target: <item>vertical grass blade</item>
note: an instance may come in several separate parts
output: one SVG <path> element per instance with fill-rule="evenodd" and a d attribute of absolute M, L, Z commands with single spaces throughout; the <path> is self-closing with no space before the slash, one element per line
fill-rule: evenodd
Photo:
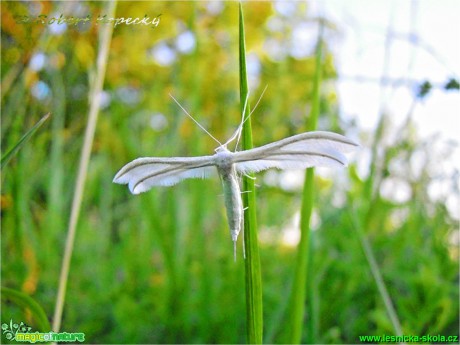
<path fill-rule="evenodd" d="M 9 161 L 21 148 L 31 137 L 46 121 L 50 116 L 50 113 L 49 113 L 45 115 L 19 140 L 17 144 L 6 153 L 1 159 L 1 160 L 0 166 L 2 170 L 3 168 Z"/>
<path fill-rule="evenodd" d="M 310 221 L 312 213 L 314 200 L 314 168 L 307 168 L 302 200 L 300 225 L 301 237 L 298 247 L 296 262 L 294 279 L 290 299 L 290 303 L 288 308 L 290 321 L 288 327 L 290 331 L 286 336 L 286 343 L 298 344 L 301 343 L 303 324 L 305 313 L 306 297 L 311 295 L 307 291 L 308 287 L 312 288 L 312 283 L 307 286 L 308 272 L 308 263 L 312 256 L 310 242 Z M 322 76 L 321 62 L 322 60 L 322 33 L 320 32 L 316 50 L 316 56 L 315 60 L 316 66 L 313 83 L 312 106 L 312 110 L 307 125 L 307 130 L 312 131 L 316 129 L 319 114 L 320 100 L 320 88 Z M 312 336 L 315 332 L 315 323 L 312 318 L 312 314 L 311 301 L 310 301 L 308 310 L 307 333 L 308 331 L 309 342 L 315 342 Z"/>
<path fill-rule="evenodd" d="M 262 288 L 260 262 L 258 247 L 256 213 L 254 180 L 247 177 L 243 177 L 243 191 L 247 191 L 243 195 L 243 204 L 246 210 L 244 217 L 244 241 L 246 257 L 245 264 L 246 307 L 247 327 L 247 342 L 253 344 L 261 344 L 263 336 L 262 293 Z M 250 110 L 249 104 L 244 108 L 248 94 L 248 89 L 246 67 L 246 54 L 244 28 L 244 21 L 241 1 L 239 4 L 239 55 L 240 87 L 240 98 L 241 112 L 246 111 L 242 116 L 246 117 L 249 116 Z M 244 123 L 242 135 L 242 145 L 244 151 L 253 147 L 252 141 L 251 120 L 249 119 Z"/>
<path fill-rule="evenodd" d="M 371 245 L 369 241 L 365 235 L 359 221 L 354 215 L 349 215 L 354 228 L 359 238 L 360 242 L 362 248 L 368 263 L 375 282 L 386 310 L 394 331 L 394 334 L 401 336 L 403 335 L 403 330 L 390 295 L 387 289 L 380 269 L 372 249 Z"/>
<path fill-rule="evenodd" d="M 104 79 L 113 27 L 112 25 L 101 26 L 99 46 L 99 50 L 97 58 L 96 74 L 91 89 L 90 107 L 79 166 L 72 204 L 71 212 L 65 247 L 59 280 L 59 284 L 53 320 L 53 332 L 59 332 L 62 318 L 62 313 L 65 300 L 66 287 L 67 283 L 77 224 L 82 201 L 83 193 L 94 135 L 100 106 L 101 94 Z M 114 17 L 116 5 L 116 1 L 110 1 L 107 5 L 107 13 L 109 18 Z"/>

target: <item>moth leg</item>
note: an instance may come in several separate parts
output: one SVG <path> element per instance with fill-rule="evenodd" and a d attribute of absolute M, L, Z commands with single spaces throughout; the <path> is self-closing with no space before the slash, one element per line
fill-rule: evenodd
<path fill-rule="evenodd" d="M 242 219 L 242 232 L 243 248 L 243 258 L 246 259 L 245 248 L 245 243 L 244 228 L 244 221 Z"/>
<path fill-rule="evenodd" d="M 243 175 L 244 176 L 250 179 L 255 180 L 256 180 L 256 177 L 254 177 L 244 173 L 238 172 L 238 175 L 240 179 Z"/>

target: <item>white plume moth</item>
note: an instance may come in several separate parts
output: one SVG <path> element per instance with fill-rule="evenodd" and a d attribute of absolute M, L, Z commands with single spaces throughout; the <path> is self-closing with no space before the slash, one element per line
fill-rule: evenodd
<path fill-rule="evenodd" d="M 270 168 L 287 169 L 304 169 L 310 167 L 325 167 L 346 166 L 347 162 L 344 153 L 350 152 L 358 146 L 355 142 L 339 134 L 321 131 L 307 132 L 289 137 L 266 145 L 248 150 L 232 152 L 227 149 L 227 145 L 237 137 L 239 138 L 244 120 L 243 119 L 235 134 L 223 145 L 200 125 L 211 137 L 219 143 L 214 155 L 194 157 L 145 157 L 136 159 L 122 167 L 114 178 L 113 182 L 121 184 L 128 184 L 131 193 L 136 194 L 143 193 L 156 186 L 172 186 L 185 179 L 192 178 L 206 178 L 219 173 L 223 187 L 225 204 L 230 232 L 234 247 L 234 256 L 236 251 L 236 242 L 243 225 L 243 207 L 238 175 L 262 171 Z M 188 116 L 190 116 L 181 106 Z"/>

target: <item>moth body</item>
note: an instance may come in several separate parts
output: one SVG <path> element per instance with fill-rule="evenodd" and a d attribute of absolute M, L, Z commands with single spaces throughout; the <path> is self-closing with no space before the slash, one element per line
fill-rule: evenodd
<path fill-rule="evenodd" d="M 219 146 L 219 147 L 215 149 L 215 155 L 213 156 L 215 164 L 218 168 L 224 169 L 228 169 L 232 164 L 234 154 L 230 151 L 224 146 Z"/>
<path fill-rule="evenodd" d="M 234 248 L 236 248 L 236 243 L 238 236 L 240 232 L 243 219 L 243 207 L 241 197 L 240 189 L 235 169 L 232 165 L 229 169 L 219 169 L 219 173 L 221 177 L 223 187 L 224 195 L 224 199 L 230 232 L 232 240 L 234 244 Z"/>
<path fill-rule="evenodd" d="M 236 243 L 242 227 L 243 217 L 243 207 L 237 173 L 234 164 L 232 163 L 233 153 L 224 146 L 221 146 L 216 149 L 216 154 L 214 155 L 216 167 L 221 178 L 223 189 L 224 200 L 230 232 L 234 247 L 234 255 L 236 258 Z"/>

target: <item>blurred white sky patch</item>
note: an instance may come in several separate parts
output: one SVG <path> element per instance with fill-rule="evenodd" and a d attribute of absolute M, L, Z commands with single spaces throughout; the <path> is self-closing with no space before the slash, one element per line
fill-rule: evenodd
<path fill-rule="evenodd" d="M 297 211 L 292 217 L 287 225 L 283 229 L 281 239 L 281 243 L 286 246 L 295 247 L 297 246 L 300 240 L 300 211 Z M 316 209 L 313 209 L 311 219 L 310 225 L 312 230 L 315 231 L 319 229 L 321 222 L 319 215 Z"/>
<path fill-rule="evenodd" d="M 293 28 L 292 35 L 292 40 L 297 43 L 291 46 L 290 53 L 293 57 L 297 59 L 302 59 L 314 55 L 316 45 L 316 41 L 311 39 L 313 37 L 318 37 L 319 27 L 317 23 L 304 21 L 298 24 Z"/>
<path fill-rule="evenodd" d="M 112 97 L 110 93 L 102 90 L 100 93 L 100 107 L 103 109 L 107 108 L 110 104 L 112 100 Z"/>
<path fill-rule="evenodd" d="M 432 0 L 417 1 L 349 0 L 345 2 L 338 0 L 312 1 L 309 16 L 324 16 L 337 26 L 340 38 L 331 46 L 339 73 L 338 88 L 342 116 L 357 118 L 360 128 L 371 130 L 375 129 L 379 116 L 381 102 L 391 116 L 393 125 L 399 126 L 404 122 L 409 111 L 415 94 L 413 82 L 428 81 L 433 84 L 444 84 L 452 77 L 458 79 L 460 75 L 460 34 L 458 26 L 458 20 L 460 12 L 460 2 L 456 0 L 445 0 L 441 2 Z M 458 111 L 460 107 L 460 96 L 458 91 L 447 91 L 436 88 L 416 106 L 413 117 L 421 137 L 427 137 L 440 132 L 443 137 L 457 140 L 460 127 L 460 119 Z M 379 80 L 383 75 L 388 81 L 387 87 L 381 87 Z M 386 45 L 390 48 L 385 55 Z"/>
<path fill-rule="evenodd" d="M 45 54 L 41 52 L 36 52 L 32 57 L 29 62 L 29 68 L 34 71 L 39 71 L 44 67 L 46 62 L 47 62 L 47 58 Z"/>
<path fill-rule="evenodd" d="M 161 42 L 157 44 L 153 47 L 153 48 L 149 50 L 148 55 L 151 59 L 161 66 L 169 66 L 176 60 L 177 56 L 175 50 L 170 47 L 166 42 Z"/>
<path fill-rule="evenodd" d="M 247 56 L 247 71 L 249 87 L 250 90 L 255 90 L 258 86 L 260 82 L 261 64 L 259 57 L 254 53 L 249 53 Z"/>
<path fill-rule="evenodd" d="M 337 28 L 327 39 L 330 48 L 333 52 L 338 73 L 337 86 L 341 116 L 346 119 L 355 118 L 360 129 L 371 132 L 375 131 L 382 110 L 388 115 L 394 132 L 389 140 L 396 139 L 404 125 L 410 112 L 420 139 L 429 143 L 437 137 L 442 143 L 453 148 L 452 154 L 437 158 L 435 150 L 427 150 L 427 154 L 438 163 L 437 171 L 441 175 L 460 170 L 460 150 L 459 146 L 460 120 L 460 95 L 458 90 L 447 91 L 442 88 L 452 78 L 459 80 L 460 74 L 460 33 L 458 21 L 460 14 L 460 0 L 435 0 L 414 1 L 380 0 L 368 1 L 364 0 L 326 0 L 308 2 L 309 17 L 324 17 Z M 460 179 L 444 188 L 429 188 L 431 198 L 447 197 L 447 206 L 454 217 L 458 218 L 460 205 L 458 193 L 453 192 L 460 189 Z M 402 201 L 410 194 L 405 188 L 398 188 L 394 186 L 382 186 L 384 194 L 392 194 L 390 199 Z M 413 108 L 419 86 L 426 81 L 434 85 L 430 93 L 423 99 L 418 99 Z M 364 145 L 362 152 L 356 157 L 363 167 L 368 167 L 369 157 Z"/>
<path fill-rule="evenodd" d="M 56 35 L 61 35 L 67 31 L 67 25 L 68 24 L 64 23 L 59 24 L 56 20 L 55 22 L 49 25 L 48 24 L 49 31 L 50 29 L 51 34 Z M 59 18 L 59 15 L 57 15 L 57 18 Z"/>
<path fill-rule="evenodd" d="M 51 90 L 47 83 L 46 83 L 42 81 L 38 81 L 36 82 L 35 82 L 31 89 L 31 92 L 34 97 L 39 100 L 43 100 L 50 96 L 51 94 Z"/>
<path fill-rule="evenodd" d="M 394 175 L 383 180 L 380 191 L 384 197 L 398 203 L 405 203 L 414 195 L 405 173 L 415 178 L 428 171 L 431 181 L 426 187 L 431 200 L 445 200 L 447 209 L 454 218 L 460 218 L 459 181 L 460 159 L 460 93 L 456 90 L 447 91 L 443 88 L 451 78 L 458 81 L 460 77 L 460 0 L 401 1 L 397 0 L 315 0 L 307 2 L 308 23 L 297 20 L 300 6 L 298 2 L 273 2 L 276 13 L 267 24 L 268 30 L 279 35 L 281 40 L 273 38 L 266 41 L 264 47 L 268 55 L 275 61 L 289 54 L 295 58 L 301 58 L 313 52 L 318 36 L 318 23 L 315 19 L 324 17 L 329 24 L 324 32 L 328 47 L 332 51 L 338 74 L 336 83 L 341 115 L 344 119 L 355 119 L 359 129 L 374 134 L 382 112 L 388 116 L 389 126 L 394 131 L 384 138 L 389 145 L 397 140 L 410 115 L 423 147 L 417 150 L 407 163 L 401 162 L 400 169 L 410 169 L 402 173 L 395 168 Z M 266 172 L 263 182 L 289 190 L 298 187 L 298 183 L 302 184 L 302 178 L 295 178 L 295 173 Z M 296 245 L 300 238 L 298 213 L 283 230 L 282 242 L 287 245 Z M 366 148 L 373 138 L 367 138 L 359 152 L 350 156 L 351 160 L 357 162 L 360 173 L 366 176 L 370 161 L 370 151 Z M 423 82 L 430 82 L 434 86 L 424 99 L 416 98 Z M 393 214 L 392 221 L 395 225 L 401 224 L 407 215 L 405 211 Z M 334 177 L 341 176 L 341 172 L 333 171 Z M 292 26 L 292 31 L 286 30 L 286 25 Z M 338 198 L 334 202 L 339 204 L 344 202 Z"/>
<path fill-rule="evenodd" d="M 161 113 L 155 113 L 150 116 L 150 127 L 156 131 L 161 131 L 166 128 L 167 128 L 168 124 L 168 120 L 166 116 Z"/>
<path fill-rule="evenodd" d="M 176 39 L 176 47 L 178 51 L 185 54 L 189 54 L 190 53 L 195 49 L 196 43 L 195 35 L 190 31 L 185 31 L 178 35 Z"/>

